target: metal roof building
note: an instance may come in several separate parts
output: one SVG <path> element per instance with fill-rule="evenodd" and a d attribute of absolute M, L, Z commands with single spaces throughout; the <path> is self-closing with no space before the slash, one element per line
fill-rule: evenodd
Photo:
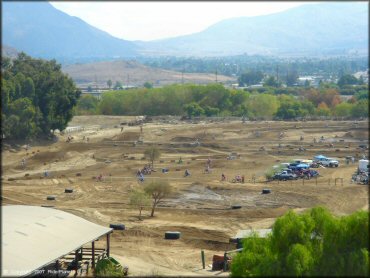
<path fill-rule="evenodd" d="M 92 243 L 92 262 L 94 267 L 95 263 L 94 242 L 105 234 L 107 238 L 107 253 L 109 257 L 109 235 L 113 229 L 98 225 L 69 213 L 55 209 L 35 206 L 11 205 L 8 206 L 2 206 L 2 236 L 1 276 L 23 276 L 31 274 L 35 271 L 55 261 L 76 250 L 82 250 L 82 246 L 88 243 Z"/>

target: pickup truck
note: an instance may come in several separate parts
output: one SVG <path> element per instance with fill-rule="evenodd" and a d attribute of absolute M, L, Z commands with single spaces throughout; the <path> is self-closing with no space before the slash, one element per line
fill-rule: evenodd
<path fill-rule="evenodd" d="M 296 174 L 287 172 L 288 171 L 283 171 L 283 172 L 275 174 L 273 177 L 274 180 L 291 180 L 296 179 L 298 178 Z"/>
<path fill-rule="evenodd" d="M 337 167 L 339 166 L 339 162 L 336 160 L 332 158 L 326 158 L 322 160 L 321 159 L 320 164 L 326 167 Z"/>

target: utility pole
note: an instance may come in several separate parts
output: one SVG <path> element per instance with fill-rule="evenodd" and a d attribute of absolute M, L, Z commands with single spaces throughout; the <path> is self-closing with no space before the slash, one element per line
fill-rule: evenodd
<path fill-rule="evenodd" d="M 216 84 L 218 82 L 217 78 L 218 72 L 216 67 L 215 78 Z"/>

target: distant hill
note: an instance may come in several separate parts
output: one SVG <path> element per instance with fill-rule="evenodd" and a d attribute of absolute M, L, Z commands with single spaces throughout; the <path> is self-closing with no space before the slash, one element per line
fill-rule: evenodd
<path fill-rule="evenodd" d="M 49 59 L 53 58 L 64 64 L 68 63 L 100 61 L 125 58 L 132 58 L 141 55 L 208 56 L 217 56 L 246 54 L 277 55 L 303 55 L 307 56 L 334 55 L 344 55 L 352 53 L 368 54 L 368 2 L 327 2 L 304 5 L 281 12 L 262 16 L 233 18 L 221 21 L 213 25 L 201 32 L 189 35 L 147 42 L 136 41 L 132 42 L 116 38 L 88 24 L 77 17 L 73 17 L 55 8 L 47 2 L 22 2 L 2 1 L 2 43 L 25 52 L 34 57 L 39 57 Z"/>
<path fill-rule="evenodd" d="M 277 13 L 263 16 L 234 18 L 225 20 L 211 26 L 205 30 L 195 34 L 148 42 L 138 42 L 137 44 L 143 48 L 143 53 L 149 55 L 193 55 L 202 56 L 233 55 L 246 53 L 251 54 L 277 55 L 282 54 L 305 54 L 309 55 L 346 54 L 350 51 L 368 52 L 368 3 L 344 2 L 333 3 L 320 3 L 301 6 Z"/>
<path fill-rule="evenodd" d="M 70 16 L 65 13 L 58 10 L 46 1 L 40 2 L 14 2 L 2 1 L 2 43 L 8 45 L 25 52 L 34 57 L 45 58 L 49 59 L 54 58 L 60 61 L 80 60 L 101 59 L 115 57 L 131 57 L 137 54 L 135 45 L 131 42 L 116 38 L 107 33 L 96 28 L 90 25 L 78 18 Z"/>
<path fill-rule="evenodd" d="M 162 85 L 185 82 L 183 83 L 205 84 L 215 82 L 215 74 L 186 73 L 182 74 L 181 72 L 172 71 L 149 67 L 141 64 L 135 61 L 112 61 L 110 62 L 102 62 L 83 64 L 68 65 L 62 67 L 63 72 L 67 73 L 79 86 L 88 86 L 97 83 L 99 87 L 107 87 L 106 83 L 109 79 L 113 81 L 113 84 L 118 81 L 125 85 L 129 85 L 142 86 L 145 82 L 149 82 L 155 85 Z M 219 75 L 218 74 L 217 79 L 220 82 L 227 82 L 229 83 L 236 82 L 235 78 Z"/>

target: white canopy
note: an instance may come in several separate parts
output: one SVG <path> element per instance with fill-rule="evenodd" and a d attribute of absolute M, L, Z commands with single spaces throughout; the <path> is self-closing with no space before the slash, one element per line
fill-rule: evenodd
<path fill-rule="evenodd" d="M 92 241 L 112 231 L 112 229 L 95 224 L 72 214 L 55 209 L 35 206 L 11 205 L 7 206 L 2 206 L 2 259 L 2 263 L 1 276 L 24 276 L 46 265 Z"/>

